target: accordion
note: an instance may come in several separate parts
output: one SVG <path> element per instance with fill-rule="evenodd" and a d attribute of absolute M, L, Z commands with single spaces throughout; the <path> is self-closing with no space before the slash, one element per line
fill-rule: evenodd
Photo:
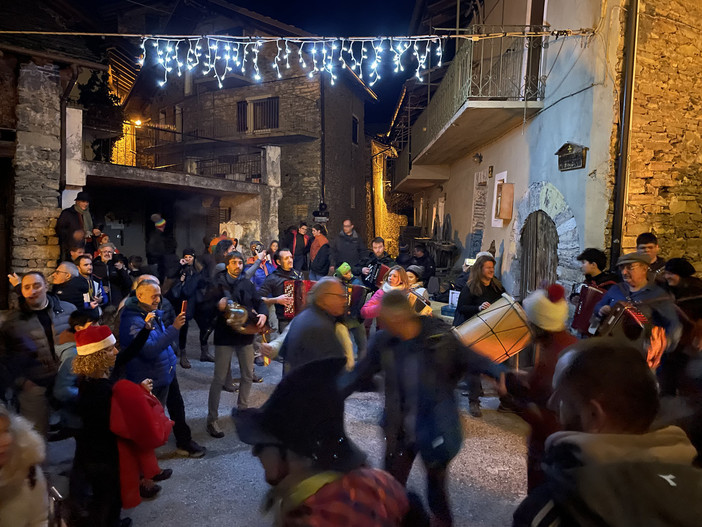
<path fill-rule="evenodd" d="M 590 333 L 591 320 L 594 313 L 595 307 L 604 296 L 606 291 L 595 287 L 584 284 L 581 288 L 579 294 L 580 298 L 573 317 L 571 327 L 576 330 L 581 334 L 586 334 Z"/>
<path fill-rule="evenodd" d="M 360 311 L 365 302 L 366 297 L 369 291 L 369 289 L 363 286 L 357 285 L 347 285 L 345 287 L 347 295 L 347 306 L 346 315 L 349 316 L 360 317 Z"/>
<path fill-rule="evenodd" d="M 597 330 L 597 336 L 622 337 L 632 342 L 638 342 L 643 340 L 645 336 L 645 330 L 650 324 L 647 316 L 638 309 L 632 304 L 625 302 L 618 302 L 613 306 L 611 311 L 602 321 Z"/>
<path fill-rule="evenodd" d="M 293 305 L 285 306 L 284 313 L 284 317 L 287 319 L 291 319 L 298 314 L 305 308 L 307 301 L 307 297 L 310 290 L 316 282 L 308 280 L 289 280 L 284 282 L 284 294 L 294 299 Z"/>
<path fill-rule="evenodd" d="M 380 288 L 390 271 L 390 267 L 381 263 L 377 263 L 370 266 L 370 273 L 362 278 L 365 286 L 374 291 Z"/>

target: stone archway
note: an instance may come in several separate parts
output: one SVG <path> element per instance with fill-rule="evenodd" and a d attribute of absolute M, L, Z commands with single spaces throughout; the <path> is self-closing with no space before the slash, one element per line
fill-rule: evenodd
<path fill-rule="evenodd" d="M 565 198 L 555 186 L 545 181 L 541 181 L 531 184 L 517 206 L 516 216 L 510 238 L 511 244 L 515 249 L 510 269 L 516 283 L 521 285 L 521 261 L 523 249 L 520 243 L 520 238 L 527 219 L 531 213 L 541 210 L 548 215 L 555 225 L 558 236 L 558 256 L 557 279 L 568 291 L 572 284 L 580 280 L 579 264 L 576 259 L 580 251 L 578 228 L 574 215 Z M 514 291 L 518 291 L 522 288 L 517 284 Z"/>

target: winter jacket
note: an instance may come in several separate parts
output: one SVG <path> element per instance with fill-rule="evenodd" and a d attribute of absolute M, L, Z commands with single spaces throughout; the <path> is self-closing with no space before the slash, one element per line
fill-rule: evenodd
<path fill-rule="evenodd" d="M 314 260 L 310 260 L 310 271 L 320 275 L 325 276 L 328 274 L 331 263 L 331 252 L 329 243 L 324 243 L 319 249 L 315 256 Z"/>
<path fill-rule="evenodd" d="M 272 298 L 280 296 L 284 293 L 284 282 L 291 280 L 303 280 L 302 274 L 294 268 L 289 271 L 285 271 L 279 266 L 276 270 L 265 279 L 258 292 L 262 298 Z M 284 319 L 285 306 L 279 304 L 275 304 L 275 308 L 276 316 L 279 321 Z"/>
<path fill-rule="evenodd" d="M 266 278 L 275 271 L 276 267 L 271 262 L 266 259 L 262 260 L 254 258 L 245 268 L 244 270 L 246 277 L 250 279 L 254 284 L 257 290 L 261 287 Z"/>
<path fill-rule="evenodd" d="M 268 308 L 264 302 L 251 281 L 242 276 L 235 279 L 225 270 L 216 275 L 216 285 L 220 293 L 220 298 L 225 298 L 246 307 L 252 316 L 253 312 L 268 316 Z M 224 313 L 220 311 L 215 324 L 214 339 L 214 344 L 221 346 L 240 346 L 252 344 L 256 335 L 237 332 L 226 323 Z"/>
<path fill-rule="evenodd" d="M 385 293 L 394 290 L 403 289 L 400 287 L 392 287 L 386 282 L 383 287 L 376 291 L 360 310 L 361 317 L 365 319 L 371 319 L 376 318 L 379 316 L 381 308 L 381 302 Z"/>
<path fill-rule="evenodd" d="M 63 255 L 68 254 L 68 250 L 73 239 L 73 234 L 78 230 L 85 230 L 82 214 L 77 211 L 75 205 L 62 210 L 57 220 L 55 228 Z M 93 217 L 93 226 L 96 227 L 95 221 Z M 88 232 L 88 236 L 92 236 L 92 232 Z"/>
<path fill-rule="evenodd" d="M 481 282 L 479 285 L 480 293 L 476 295 L 472 293 L 468 284 L 462 289 L 457 302 L 456 311 L 454 318 L 453 325 L 458 326 L 467 320 L 479 313 L 480 307 L 485 301 L 491 304 L 500 299 L 505 290 L 500 284 L 500 286 L 493 280 L 489 286 L 484 286 Z"/>
<path fill-rule="evenodd" d="M 53 334 L 50 342 L 38 317 L 37 312 L 32 310 L 24 303 L 20 303 L 20 309 L 10 311 L 0 329 L 0 387 L 3 391 L 8 388 L 20 389 L 27 379 L 41 386 L 48 387 L 53 381 L 57 373 L 59 364 L 55 349 L 59 341 L 58 336 L 67 329 L 69 314 L 76 310 L 74 306 L 49 293 L 48 298 L 47 312 L 52 322 Z"/>
<path fill-rule="evenodd" d="M 391 267 L 396 263 L 386 251 L 378 258 L 373 251 L 369 251 L 359 262 L 356 266 L 352 266 L 353 275 L 362 275 L 362 271 L 363 267 L 371 267 L 379 263 Z"/>
<path fill-rule="evenodd" d="M 543 527 L 554 525 L 585 527 L 629 527 L 633 526 L 662 527 L 666 526 L 687 527 L 698 526 L 702 517 L 702 471 L 691 466 L 697 452 L 680 428 L 672 426 L 645 434 L 602 434 L 575 432 L 558 432 L 548 438 L 544 466 L 548 482 L 528 495 L 514 513 L 513 523 L 515 527 Z"/>
<path fill-rule="evenodd" d="M 126 371 L 127 379 L 139 383 L 146 378 L 152 378 L 155 390 L 170 385 L 174 378 L 177 359 L 174 351 L 178 341 L 179 331 L 170 324 L 167 328 L 163 322 L 164 314 L 162 310 L 156 310 L 157 317 L 153 324 L 153 329 L 150 333 L 147 340 L 136 357 L 127 364 Z M 120 315 L 120 342 L 122 347 L 128 347 L 140 331 L 145 325 L 145 318 L 148 313 L 140 305 L 136 297 L 129 296 Z"/>
<path fill-rule="evenodd" d="M 292 369 L 315 360 L 334 357 L 345 357 L 344 348 L 336 333 L 336 318 L 330 315 L 325 311 L 315 305 L 310 305 L 294 318 L 289 327 L 288 333 L 280 351 L 279 355 L 283 357 Z"/>
<path fill-rule="evenodd" d="M 367 354 L 358 364 L 355 370 L 339 380 L 342 394 L 348 395 L 372 379 L 373 375 L 382 371 L 385 379 L 385 407 L 383 427 L 389 442 L 403 436 L 410 443 L 414 442 L 425 463 L 445 466 L 459 451 L 462 441 L 462 431 L 455 394 L 456 385 L 466 373 L 485 373 L 497 379 L 503 371 L 503 367 L 463 346 L 452 331 L 450 326 L 441 320 L 430 317 L 420 317 L 421 331 L 416 338 L 404 342 L 385 331 L 379 331 L 370 340 Z M 417 363 L 411 364 L 407 359 L 413 355 Z M 407 375 L 413 371 L 416 375 Z M 414 401 L 413 406 L 407 401 Z"/>
<path fill-rule="evenodd" d="M 9 459 L 0 470 L 0 527 L 46 527 L 48 520 L 48 495 L 46 482 L 40 466 L 45 458 L 45 447 L 44 442 L 37 432 L 33 430 L 31 423 L 19 416 L 11 416 L 10 428 L 14 437 Z"/>
<path fill-rule="evenodd" d="M 298 270 L 305 270 L 306 268 L 305 262 L 307 254 L 309 250 L 309 236 L 300 234 L 296 228 L 289 228 L 284 235 L 282 243 L 279 247 L 289 249 L 292 253 L 294 261 L 294 268 Z"/>
<path fill-rule="evenodd" d="M 56 354 L 60 363 L 58 371 L 53 387 L 53 396 L 60 404 L 59 412 L 61 417 L 61 422 L 62 426 L 75 429 L 80 428 L 81 422 L 77 414 L 78 380 L 77 375 L 73 373 L 72 368 L 73 360 L 77 355 L 75 336 L 70 330 L 66 330 L 59 337 L 59 343 L 56 347 Z"/>
<path fill-rule="evenodd" d="M 101 313 L 100 306 L 108 306 L 110 297 L 104 289 L 102 282 L 92 274 L 90 279 L 92 284 L 93 295 L 90 294 L 90 285 L 87 279 L 81 275 L 79 275 L 60 285 L 55 291 L 59 298 L 74 305 L 77 309 L 91 312 L 95 317 L 99 317 Z M 90 308 L 90 301 L 98 296 L 102 296 L 102 302 L 97 308 Z"/>
<path fill-rule="evenodd" d="M 354 269 L 366 253 L 363 243 L 355 229 L 354 229 L 350 235 L 346 235 L 343 231 L 340 231 L 333 244 L 332 257 L 332 264 L 336 267 L 345 262 L 350 265 L 355 274 L 359 274 Z"/>
<path fill-rule="evenodd" d="M 147 392 L 138 384 L 125 380 L 120 380 L 113 386 L 111 402 L 110 423 L 110 431 L 117 436 L 119 455 L 121 497 L 123 508 L 132 508 L 141 503 L 139 485 L 141 476 L 151 480 L 160 470 L 154 450 L 166 443 L 174 422 L 165 416 L 163 407 L 155 396 Z"/>
<path fill-rule="evenodd" d="M 132 282 L 126 269 L 116 269 L 112 260 L 110 260 L 106 263 L 101 260 L 101 258 L 96 258 L 93 262 L 93 275 L 102 282 L 103 288 L 108 287 L 109 304 L 117 308 L 124 297 L 128 295 L 131 288 Z"/>

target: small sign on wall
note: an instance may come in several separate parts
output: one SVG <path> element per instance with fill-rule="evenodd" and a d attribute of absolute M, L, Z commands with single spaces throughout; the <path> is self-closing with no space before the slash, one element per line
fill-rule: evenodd
<path fill-rule="evenodd" d="M 497 216 L 498 204 L 501 206 L 501 199 L 498 195 L 500 185 L 501 185 L 507 182 L 507 172 L 506 171 L 497 174 L 494 179 L 493 199 L 491 219 L 492 227 L 504 227 L 505 220 Z"/>
<path fill-rule="evenodd" d="M 584 168 L 586 164 L 586 159 L 587 147 L 573 143 L 567 142 L 554 154 L 558 156 L 558 165 L 559 171 L 566 171 Z"/>
<path fill-rule="evenodd" d="M 304 204 L 299 204 L 294 206 L 294 216 L 300 219 L 304 219 L 307 218 L 309 210 L 308 205 Z"/>

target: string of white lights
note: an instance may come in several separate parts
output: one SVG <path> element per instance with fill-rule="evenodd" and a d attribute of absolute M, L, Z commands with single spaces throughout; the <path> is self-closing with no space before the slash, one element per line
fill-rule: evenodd
<path fill-rule="evenodd" d="M 329 75 L 332 84 L 337 77 L 336 68 L 350 68 L 359 78 L 367 80 L 371 86 L 380 80 L 380 67 L 386 62 L 390 63 L 394 72 L 399 74 L 407 68 L 414 68 L 414 74 L 419 80 L 429 67 L 441 66 L 445 41 L 449 39 L 463 39 L 475 42 L 506 37 L 522 38 L 557 37 L 591 37 L 596 29 L 531 30 L 529 26 L 521 30 L 492 32 L 388 37 L 313 37 L 194 35 L 154 35 L 111 33 L 65 32 L 24 30 L 0 30 L 0 34 L 118 37 L 141 39 L 139 65 L 154 64 L 163 71 L 157 83 L 164 87 L 172 74 L 182 76 L 185 71 L 214 76 L 221 88 L 226 77 L 231 74 L 247 76 L 247 67 L 254 81 L 263 81 L 264 74 L 258 64 L 259 56 L 267 47 L 274 45 L 271 64 L 274 75 L 279 79 L 283 78 L 281 64 L 287 70 L 291 68 L 290 55 L 297 49 L 299 67 L 311 77 L 317 73 Z M 435 60 L 429 58 L 431 54 L 435 55 Z"/>
<path fill-rule="evenodd" d="M 216 35 L 199 37 L 194 36 L 182 39 L 147 36 L 142 38 L 140 65 L 156 64 L 164 75 L 156 82 L 163 87 L 173 73 L 179 77 L 186 71 L 192 71 L 202 65 L 201 74 L 214 77 L 221 88 L 228 74 L 246 75 L 247 67 L 253 80 L 262 81 L 264 74 L 259 63 L 259 56 L 269 44 L 275 46 L 271 51 L 271 68 L 276 78 L 283 79 L 283 65 L 286 70 L 291 68 L 290 59 L 293 49 L 297 47 L 298 65 L 311 77 L 318 73 L 328 75 L 333 85 L 337 77 L 337 68 L 349 67 L 361 79 L 366 78 L 371 86 L 381 79 L 380 68 L 390 55 L 395 73 L 404 72 L 406 67 L 413 67 L 419 79 L 428 66 L 427 56 L 434 51 L 440 60 L 446 36 L 430 35 L 411 37 L 344 38 L 330 37 L 309 38 L 265 37 L 235 37 Z"/>

